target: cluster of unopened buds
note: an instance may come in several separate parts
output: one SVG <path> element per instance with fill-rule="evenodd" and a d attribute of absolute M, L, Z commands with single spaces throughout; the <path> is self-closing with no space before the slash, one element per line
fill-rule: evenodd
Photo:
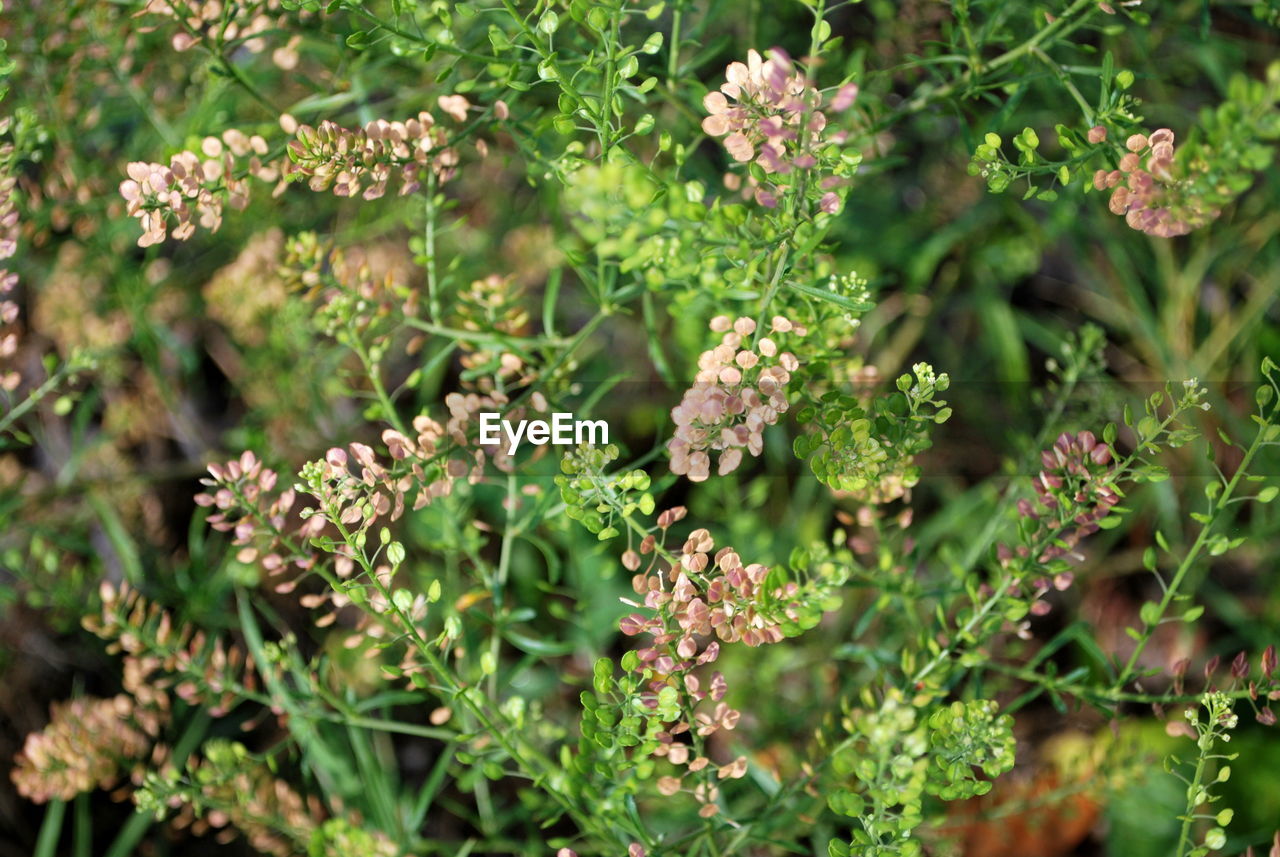
<path fill-rule="evenodd" d="M 719 451 L 718 474 L 724 475 L 739 467 L 745 451 L 756 457 L 763 451 L 763 431 L 789 409 L 785 390 L 800 361 L 790 351 L 780 351 L 777 342 L 768 335 L 750 339 L 756 331 L 756 322 L 744 316 L 732 321 L 728 316 L 717 316 L 710 321 L 710 330 L 723 334 L 721 344 L 699 356 L 696 379 L 671 413 L 676 426 L 673 439 L 668 442 L 672 472 L 696 482 L 708 479 L 711 471 L 710 452 Z M 771 323 L 772 334 L 805 336 L 805 328 L 777 315 Z"/>
<path fill-rule="evenodd" d="M 197 225 L 214 232 L 221 226 L 224 203 L 239 211 L 248 205 L 249 187 L 247 178 L 235 174 L 241 171 L 260 180 L 272 182 L 280 178 L 279 166 L 261 160 L 269 152 L 264 138 L 229 129 L 219 137 L 206 137 L 199 153 L 185 150 L 172 156 L 168 165 L 144 162 L 130 162 L 126 168 L 127 178 L 119 186 L 129 216 L 138 217 L 144 230 L 137 243 L 143 247 L 163 242 L 169 235 L 172 220 L 172 238 L 185 241 L 193 235 Z"/>
<path fill-rule="evenodd" d="M 296 139 L 288 145 L 292 174 L 308 177 L 310 188 L 315 191 L 332 190 L 335 195 L 346 198 L 360 195 L 368 201 L 384 195 L 392 177 L 400 179 L 399 195 L 408 195 L 420 188 L 423 169 L 430 169 L 442 183 L 456 175 L 459 158 L 457 149 L 448 145 L 448 135 L 431 113 L 422 110 L 417 117 L 402 121 L 373 120 L 360 129 L 352 130 L 325 119 L 318 127 L 303 125 L 296 129 Z M 460 122 L 465 120 L 471 105 L 462 95 L 439 96 L 437 102 L 441 111 Z M 487 145 L 482 139 L 475 144 L 481 157 L 487 154 Z M 498 106 L 497 112 L 504 115 L 506 106 Z"/>
<path fill-rule="evenodd" d="M 80 794 L 98 788 L 109 789 L 119 780 L 123 767 L 145 760 L 159 729 L 159 723 L 144 712 L 139 718 L 134 700 L 124 693 L 108 699 L 81 697 L 52 705 L 50 723 L 41 731 L 28 734 L 10 775 L 19 794 L 37 803 L 58 800 L 68 801 Z"/>
<path fill-rule="evenodd" d="M 1094 176 L 1094 187 L 1099 190 L 1112 190 L 1109 206 L 1113 214 L 1124 215 L 1129 226 L 1148 234 L 1160 237 L 1170 237 L 1184 235 L 1215 219 L 1219 213 L 1216 209 L 1206 208 L 1196 196 L 1185 192 L 1188 182 L 1180 173 L 1181 167 L 1175 163 L 1174 133 L 1163 127 L 1149 135 L 1133 134 L 1125 141 L 1126 152 L 1115 170 L 1097 170 Z M 1105 137 L 1105 128 L 1099 126 L 1089 131 L 1089 142 L 1101 142 Z"/>
<path fill-rule="evenodd" d="M 1073 552 L 1080 541 L 1101 529 L 1099 523 L 1120 500 L 1113 480 L 1114 464 L 1110 446 L 1096 438 L 1092 432 L 1083 431 L 1075 435 L 1062 433 L 1051 448 L 1042 452 L 1042 469 L 1033 482 L 1037 500 L 1021 499 L 1017 505 L 1021 516 L 1039 523 L 1039 529 L 1027 540 L 1040 546 L 1035 561 L 1043 564 L 1062 557 L 1082 558 Z M 1001 545 L 1000 556 L 1006 563 L 1015 557 L 1030 558 L 1033 551 L 1031 546 L 1024 544 L 1014 549 Z"/>
<path fill-rule="evenodd" d="M 846 132 L 827 133 L 828 118 L 822 109 L 823 95 L 796 67 L 785 51 L 774 47 L 765 61 L 755 49 L 748 52 L 748 63 L 734 62 L 726 68 L 726 82 L 703 98 L 708 115 L 701 128 L 710 136 L 721 137 L 728 154 L 739 163 L 754 162 L 769 176 L 786 176 L 798 170 L 811 170 L 819 166 L 823 145 L 844 143 Z M 820 188 L 825 191 L 819 202 L 820 209 L 832 214 L 840 209 L 840 197 L 834 190 L 843 180 L 830 175 L 820 179 Z M 839 87 L 827 109 L 842 113 L 852 105 L 859 89 L 852 83 Z M 754 199 L 768 208 L 778 205 L 777 187 L 752 181 Z M 731 189 L 741 186 L 736 174 L 726 180 Z"/>
<path fill-rule="evenodd" d="M 244 649 L 174 620 L 170 612 L 124 583 L 117 587 L 104 582 L 99 591 L 102 602 L 101 615 L 85 617 L 82 624 L 88 630 L 109 643 L 107 653 L 123 653 L 123 686 L 135 703 L 134 718 L 151 717 L 149 731 L 154 733 L 168 717 L 170 689 L 187 705 L 203 705 L 215 718 L 227 715 L 244 694 L 258 689 L 258 667 Z"/>

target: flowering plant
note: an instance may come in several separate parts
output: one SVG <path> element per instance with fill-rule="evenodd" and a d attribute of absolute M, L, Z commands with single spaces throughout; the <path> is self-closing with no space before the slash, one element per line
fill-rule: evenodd
<path fill-rule="evenodd" d="M 1188 857 L 1280 846 L 1275 823 L 1276 580 L 1280 224 L 1274 211 L 1280 68 L 1273 62 L 1275 3 L 796 1 L 776 7 L 614 0 L 330 0 L 81 0 L 13 5 L 0 20 L 0 677 L 0 755 L 12 760 L 0 798 L 0 838 L 24 853 L 355 855 L 993 855 L 1095 853 Z M 593 428 L 567 443 L 552 428 L 568 417 Z"/>

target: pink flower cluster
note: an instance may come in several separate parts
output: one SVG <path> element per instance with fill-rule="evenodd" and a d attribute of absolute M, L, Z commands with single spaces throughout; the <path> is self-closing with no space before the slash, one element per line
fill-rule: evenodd
<path fill-rule="evenodd" d="M 1042 469 L 1035 480 L 1036 501 L 1020 500 L 1018 506 L 1020 516 L 1040 523 L 1040 531 L 1030 540 L 1043 546 L 1035 561 L 1043 563 L 1065 556 L 1080 557 L 1072 552 L 1079 542 L 1100 529 L 1098 522 L 1107 516 L 1120 499 L 1113 480 L 1114 467 L 1110 445 L 1098 440 L 1092 432 L 1083 431 L 1075 435 L 1063 432 L 1051 448 L 1042 452 Z M 1002 547 L 1001 556 L 1005 559 L 1031 556 L 1031 548 L 1024 544 L 1013 551 Z"/>
<path fill-rule="evenodd" d="M 22 380 L 18 370 L 2 368 L 18 352 L 19 336 L 16 328 L 19 312 L 18 304 L 9 297 L 16 287 L 18 280 L 17 274 L 5 268 L 0 268 L 0 390 L 8 392 L 14 391 Z M 16 178 L 8 168 L 13 152 L 13 144 L 4 144 L 0 149 L 0 162 L 4 167 L 0 172 L 0 261 L 6 260 L 15 255 L 19 236 L 19 217 L 15 199 L 16 187 Z M 11 119 L 0 120 L 0 133 L 6 132 Z"/>
<path fill-rule="evenodd" d="M 291 487 L 275 494 L 278 477 L 275 471 L 265 467 L 251 451 L 245 451 L 239 458 L 222 465 L 209 464 L 210 477 L 200 481 L 211 490 L 197 494 L 194 499 L 198 505 L 218 509 L 207 520 L 216 531 L 233 533 L 233 546 L 238 547 L 237 560 L 245 564 L 260 563 L 269 576 L 280 576 L 292 568 L 305 572 L 313 567 L 316 557 L 299 547 L 322 531 L 324 522 L 317 517 L 304 521 L 290 532 L 290 516 L 296 501 L 296 491 Z M 296 586 L 296 578 L 278 584 L 275 591 L 288 592 Z"/>
<path fill-rule="evenodd" d="M 799 620 L 801 589 L 794 581 L 766 589 L 768 568 L 760 564 L 744 564 L 739 555 L 727 546 L 711 555 L 715 543 L 707 529 L 697 529 L 685 540 L 678 557 L 667 555 L 667 570 L 657 568 L 660 549 L 651 535 L 641 545 L 641 553 L 655 555 L 649 569 L 632 577 L 633 590 L 644 599 L 642 606 L 652 613 L 634 613 L 621 619 L 620 628 L 625 635 L 652 634 L 651 644 L 637 650 L 638 671 L 652 676 L 644 702 L 656 706 L 658 694 L 673 681 L 688 699 L 690 712 L 709 699 L 712 708 L 695 712 L 690 720 L 679 721 L 657 736 L 660 744 L 656 754 L 694 774 L 705 769 L 711 760 L 693 755 L 691 746 L 675 739 L 692 730 L 700 739 L 736 727 L 742 715 L 723 701 L 729 685 L 718 670 L 707 679 L 694 673 L 697 669 L 718 659 L 721 644 L 741 643 L 754 647 L 784 640 L 780 622 Z M 706 817 L 716 813 L 716 787 L 707 780 L 692 790 Z M 740 758 L 717 769 L 717 779 L 738 778 L 746 774 L 746 759 Z M 682 506 L 660 514 L 658 524 L 664 532 L 686 514 Z M 681 789 L 681 778 L 663 777 L 658 784 L 659 792 L 673 794 Z M 623 563 L 634 570 L 639 568 L 639 556 L 629 552 Z"/>
<path fill-rule="evenodd" d="M 1114 189 L 1108 205 L 1114 214 L 1124 215 L 1130 227 L 1158 237 L 1182 236 L 1218 217 L 1219 210 L 1206 208 L 1196 196 L 1184 192 L 1187 183 L 1175 163 L 1174 133 L 1163 127 L 1150 135 L 1133 134 L 1126 141 L 1126 153 L 1115 170 L 1097 170 L 1094 176 L 1094 185 L 1097 190 Z"/>
<path fill-rule="evenodd" d="M 448 137 L 429 112 L 401 123 L 376 120 L 354 132 L 326 119 L 316 128 L 299 124 L 288 114 L 280 118 L 281 127 L 297 136 L 288 146 L 288 157 L 264 162 L 270 147 L 260 135 L 248 136 L 234 129 L 204 140 L 199 153 L 184 151 L 172 156 L 168 165 L 136 161 L 127 165 L 128 178 L 119 185 L 130 215 L 140 219 L 144 231 L 137 244 L 144 247 L 164 241 L 169 235 L 170 221 L 177 221 L 171 235 L 178 240 L 188 240 L 198 224 L 212 231 L 220 227 L 224 203 L 243 210 L 250 198 L 248 176 L 275 184 L 275 196 L 284 191 L 285 181 L 307 178 L 313 191 L 331 190 L 339 197 L 361 196 L 368 201 L 385 195 L 390 178 L 399 176 L 401 196 L 419 189 L 422 168 L 429 168 L 443 183 L 454 176 L 459 160 L 458 149 L 447 145 Z M 439 96 L 440 110 L 459 121 L 465 120 L 471 104 L 461 95 Z M 482 139 L 475 144 L 482 157 L 487 153 L 487 144 Z M 505 105 L 498 101 L 494 113 L 507 116 Z"/>
<path fill-rule="evenodd" d="M 297 139 L 289 143 L 289 156 L 293 163 L 292 172 L 310 177 L 309 184 L 314 191 L 332 190 L 339 197 L 353 197 L 359 192 L 366 201 L 384 196 L 391 177 L 398 175 L 401 182 L 399 195 L 413 194 L 420 186 L 422 169 L 430 168 L 443 183 L 455 175 L 459 159 L 458 150 L 448 145 L 448 136 L 429 111 L 422 111 L 415 117 L 402 122 L 376 120 L 357 130 L 348 129 L 327 120 L 315 128 L 304 125 L 297 128 Z M 437 98 L 441 110 L 458 121 L 464 121 L 471 105 L 462 95 L 448 95 Z M 487 145 L 481 140 L 476 145 L 482 156 L 487 153 Z"/>
<path fill-rule="evenodd" d="M 139 218 L 144 231 L 137 243 L 143 247 L 162 242 L 167 238 L 170 220 L 177 221 L 171 235 L 178 240 L 187 240 L 195 233 L 196 224 L 215 232 L 221 225 L 224 202 L 239 211 L 249 204 L 248 180 L 235 174 L 243 168 L 248 174 L 265 181 L 277 181 L 280 176 L 279 166 L 261 160 L 268 150 L 265 140 L 259 135 L 249 136 L 231 128 L 219 137 L 208 137 L 203 141 L 200 154 L 190 151 L 179 152 L 171 158 L 168 166 L 158 163 L 130 162 L 126 170 L 128 178 L 120 184 L 119 190 L 126 202 L 128 215 Z M 245 157 L 249 160 L 242 166 L 238 160 Z"/>
<path fill-rule="evenodd" d="M 787 603 L 799 590 L 794 582 L 766 592 L 763 584 L 770 569 L 760 564 L 743 564 L 739 555 L 727 546 L 710 556 L 714 543 L 709 531 L 704 528 L 693 531 L 683 544 L 679 558 L 664 575 L 644 573 L 633 577 L 633 589 L 644 598 L 644 606 L 659 613 L 649 619 L 637 613 L 623 619 L 622 631 L 630 636 L 643 631 L 656 634 L 652 647 L 639 651 L 641 663 L 661 673 L 670 673 L 714 660 L 718 652 L 718 643 L 712 642 L 699 656 L 697 638 L 713 636 L 723 643 L 741 642 L 753 647 L 783 640 L 780 622 L 784 617 L 796 619 Z M 664 630 L 663 615 L 671 617 L 678 629 Z M 663 651 L 664 644 L 676 643 L 670 654 Z"/>
<path fill-rule="evenodd" d="M 1120 502 L 1114 479 L 1115 468 L 1111 448 L 1087 430 L 1074 435 L 1062 433 L 1051 448 L 1042 452 L 1042 469 L 1034 481 L 1036 500 L 1022 499 L 1017 503 L 1020 516 L 1036 523 L 1017 547 L 1001 544 L 997 546 L 997 555 L 1002 567 L 1017 565 L 1027 571 L 1065 557 L 1079 561 L 1084 558 L 1074 549 L 1082 540 L 1100 529 L 1099 522 Z M 1029 602 L 1029 615 L 1042 616 L 1050 612 L 1052 605 L 1042 597 L 1052 590 L 1064 591 L 1074 584 L 1074 573 L 1062 569 L 1051 576 L 1040 574 L 1015 581 L 1014 590 Z M 1031 639 L 1030 620 L 1006 624 L 1022 639 Z M 981 588 L 985 598 L 992 593 L 991 585 L 984 583 Z"/>
<path fill-rule="evenodd" d="M 168 694 L 170 689 L 188 705 L 204 705 L 215 718 L 227 715 L 247 691 L 253 692 L 260 686 L 259 667 L 244 649 L 233 643 L 225 643 L 219 636 L 211 638 L 191 624 L 175 621 L 172 614 L 125 583 L 115 587 L 105 581 L 98 589 L 102 602 L 101 616 L 86 616 L 81 623 L 85 628 L 109 643 L 108 653 L 123 653 L 123 688 L 149 717 L 167 719 L 171 706 Z"/>
<path fill-rule="evenodd" d="M 744 450 L 757 457 L 763 449 L 763 430 L 789 409 L 785 389 L 800 362 L 791 352 L 781 351 L 773 338 L 761 335 L 748 345 L 748 339 L 756 330 L 756 322 L 744 316 L 732 321 L 728 316 L 717 316 L 710 321 L 711 331 L 723 334 L 720 345 L 700 355 L 696 379 L 671 414 L 676 427 L 673 439 L 668 443 L 672 472 L 696 482 L 710 478 L 710 451 L 720 451 L 718 473 L 725 476 L 742 462 Z M 771 325 L 773 334 L 806 335 L 805 328 L 777 315 Z"/>
<path fill-rule="evenodd" d="M 416 461 L 410 469 L 383 466 L 370 446 L 354 442 L 346 448 L 331 448 L 322 460 L 309 464 L 302 473 L 319 508 L 300 509 L 296 515 L 302 522 L 294 526 L 291 519 L 298 493 L 292 487 L 276 494 L 277 475 L 247 451 L 237 460 L 209 467 L 212 477 L 201 481 L 212 490 L 196 495 L 196 504 L 220 510 L 207 519 L 216 530 L 233 533 L 238 562 L 260 564 L 270 578 L 278 579 L 291 569 L 301 572 L 274 584 L 273 591 L 283 594 L 295 591 L 307 573 L 314 569 L 318 556 L 307 548 L 310 539 L 333 532 L 329 525 L 336 524 L 347 530 L 365 531 L 380 519 L 396 520 L 404 511 L 406 493 L 416 486 L 421 490 L 413 508 L 421 507 L 434 497 L 449 493 L 456 470 L 431 482 Z M 392 610 L 384 591 L 391 589 L 392 569 L 384 565 L 373 570 L 381 589 L 373 587 L 364 594 L 368 609 L 360 611 L 346 631 L 345 647 L 356 648 L 394 633 L 377 617 Z M 423 416 L 414 422 L 419 434 L 412 440 L 390 429 L 383 437 L 397 463 L 413 455 L 424 455 L 447 430 Z M 299 595 L 299 604 L 308 609 L 328 611 L 314 619 L 316 627 L 325 628 L 336 623 L 340 611 L 354 602 L 345 591 L 327 590 Z M 356 558 L 344 543 L 332 547 L 334 574 L 341 580 L 351 579 L 357 570 Z M 426 598 L 418 594 L 406 609 L 411 618 L 425 616 Z M 407 654 L 400 668 L 407 674 L 422 668 Z M 375 656 L 380 649 L 376 646 L 366 650 L 366 656 Z"/>
<path fill-rule="evenodd" d="M 413 418 L 414 437 L 389 428 L 381 434 L 392 461 L 388 466 L 381 463 L 371 446 L 356 442 L 330 449 L 323 460 L 314 463 L 321 488 L 314 496 L 321 506 L 316 518 L 325 517 L 344 527 L 365 531 L 383 516 L 392 522 L 403 516 L 408 496 L 413 495 L 411 509 L 418 510 L 436 499 L 451 494 L 455 482 L 465 478 L 474 484 L 483 478 L 486 458 L 491 458 L 496 468 L 508 472 L 514 465 L 505 439 L 497 444 L 481 444 L 475 436 L 480 412 L 505 412 L 508 419 L 521 420 L 525 408 L 507 410 L 508 398 L 499 392 L 488 395 L 451 393 L 444 398 L 450 416 L 443 425 L 424 414 Z M 533 404 L 535 409 L 546 410 L 545 400 L 538 396 Z"/>
<path fill-rule="evenodd" d="M 53 800 L 68 800 L 96 788 L 110 788 L 118 781 L 124 768 L 146 758 L 157 730 L 148 730 L 134 718 L 135 707 L 131 697 L 121 694 L 113 698 L 81 697 L 52 705 L 50 723 L 42 731 L 29 733 L 26 737 L 21 752 L 17 754 L 11 777 L 19 794 L 37 803 Z"/>
<path fill-rule="evenodd" d="M 755 49 L 748 52 L 748 63 L 734 62 L 726 68 L 726 81 L 718 91 L 708 92 L 703 103 L 709 115 L 702 121 L 702 129 L 710 136 L 724 138 L 723 143 L 730 156 L 739 163 L 755 162 L 765 173 L 774 176 L 786 176 L 797 170 L 811 170 L 820 165 L 820 150 L 825 144 L 845 142 L 846 132 L 826 134 L 828 117 L 821 109 L 824 95 L 798 71 L 785 51 L 774 47 L 765 61 Z M 820 181 L 825 192 L 820 201 L 820 209 L 832 213 L 839 209 L 840 198 L 832 189 L 841 183 L 839 179 L 829 176 Z M 852 106 L 858 90 L 855 84 L 846 84 L 837 91 L 829 106 L 834 112 L 842 112 Z M 768 207 L 777 206 L 777 186 L 755 185 L 754 194 L 756 201 Z M 728 180 L 733 187 L 739 185 L 735 178 Z"/>

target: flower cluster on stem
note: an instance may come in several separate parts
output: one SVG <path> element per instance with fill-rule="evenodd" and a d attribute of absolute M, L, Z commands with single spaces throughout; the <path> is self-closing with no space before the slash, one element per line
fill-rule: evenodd
<path fill-rule="evenodd" d="M 763 451 L 763 431 L 789 409 L 786 387 L 800 362 L 790 351 L 780 351 L 777 342 L 768 335 L 748 340 L 756 330 L 756 322 L 744 316 L 732 321 L 728 316 L 717 316 L 710 321 L 711 331 L 723 334 L 721 344 L 699 356 L 696 379 L 671 413 L 677 429 L 668 444 L 672 472 L 696 482 L 710 478 L 711 452 L 719 452 L 718 473 L 724 475 L 739 467 L 745 451 L 756 457 Z M 773 334 L 804 336 L 807 330 L 778 315 L 772 322 Z"/>
<path fill-rule="evenodd" d="M 312 191 L 332 190 L 339 197 L 361 196 L 366 200 L 378 199 L 385 194 L 391 179 L 399 179 L 399 195 L 409 195 L 420 188 L 424 169 L 430 169 L 441 183 L 446 182 L 456 174 L 459 158 L 458 150 L 449 144 L 449 137 L 430 112 L 422 111 L 416 116 L 403 121 L 373 120 L 360 129 L 349 129 L 327 119 L 315 127 L 304 125 L 297 127 L 296 138 L 288 144 L 288 153 L 292 166 L 289 172 L 299 180 L 305 176 Z M 442 110 L 459 121 L 465 120 L 470 104 L 461 95 L 449 95 L 438 98 Z M 477 147 L 483 156 L 487 148 L 481 140 Z"/>
<path fill-rule="evenodd" d="M 681 791 L 683 777 L 704 771 L 711 762 L 702 750 L 703 740 L 721 730 L 733 730 L 742 715 L 723 701 L 729 685 L 718 670 L 708 677 L 697 674 L 700 667 L 716 662 L 723 644 L 742 643 L 752 647 L 775 643 L 815 625 L 824 610 L 832 608 L 829 579 L 812 579 L 804 585 L 775 574 L 762 564 L 746 562 L 729 546 L 712 553 L 715 544 L 708 530 L 699 528 L 689 534 L 676 556 L 665 550 L 653 535 L 645 536 L 638 553 L 628 551 L 623 564 L 635 572 L 632 589 L 644 600 L 627 604 L 646 609 L 623 617 L 619 627 L 626 636 L 650 635 L 650 642 L 635 651 L 631 669 L 642 679 L 640 703 L 651 710 L 668 709 L 675 721 L 657 732 L 655 754 L 686 770 L 679 776 L 661 777 L 657 788 L 666 795 Z M 692 790 L 705 818 L 716 814 L 718 789 L 708 777 Z M 662 536 L 686 514 L 683 506 L 661 512 L 657 521 Z M 737 778 L 746 774 L 745 758 L 717 767 L 716 779 Z M 652 555 L 648 568 L 639 572 L 642 555 Z M 709 700 L 710 710 L 698 709 Z M 691 744 L 680 738 L 689 734 Z"/>
<path fill-rule="evenodd" d="M 823 109 L 823 95 L 804 74 L 797 71 L 789 55 L 780 48 L 773 48 L 766 61 L 755 49 L 748 52 L 748 62 L 731 62 L 726 70 L 726 82 L 705 96 L 703 104 L 708 113 L 701 126 L 709 136 L 720 137 L 729 155 L 738 163 L 750 163 L 760 169 L 763 180 L 748 172 L 748 179 L 755 201 L 769 208 L 777 206 L 782 185 L 792 173 L 828 166 L 825 146 L 842 144 L 848 135 L 844 132 L 828 132 L 828 118 Z M 823 191 L 818 207 L 832 214 L 840 209 L 840 196 L 833 190 L 844 182 L 829 171 L 818 180 Z M 840 87 L 826 108 L 839 114 L 851 107 L 859 89 L 852 83 Z M 740 178 L 733 176 L 727 180 L 731 188 L 740 186 Z"/>
<path fill-rule="evenodd" d="M 119 779 L 124 765 L 145 760 L 162 722 L 156 714 L 136 705 L 132 697 L 121 694 L 109 699 L 81 697 L 52 705 L 50 722 L 44 730 L 27 735 L 10 776 L 19 794 L 40 804 L 53 800 L 70 800 L 79 794 L 98 788 L 111 788 Z"/>
<path fill-rule="evenodd" d="M 1125 142 L 1126 154 L 1121 158 L 1117 169 L 1096 171 L 1093 184 L 1097 190 L 1112 189 L 1109 207 L 1114 214 L 1124 215 L 1130 227 L 1158 237 L 1171 237 L 1185 234 L 1204 225 L 1218 216 L 1218 209 L 1206 207 L 1204 200 L 1186 191 L 1190 183 L 1184 174 L 1187 168 L 1175 162 L 1174 134 L 1169 128 L 1160 128 L 1149 136 L 1140 133 L 1131 135 Z"/>
<path fill-rule="evenodd" d="M 205 138 L 198 153 L 186 149 L 172 156 L 167 166 L 159 163 L 133 162 L 126 167 L 127 178 L 118 186 L 128 214 L 139 219 L 144 231 L 137 242 L 142 248 L 163 242 L 171 233 L 173 238 L 184 241 L 194 235 L 197 225 L 214 232 L 220 227 L 225 203 L 240 211 L 247 206 L 250 194 L 248 180 L 238 173 L 244 172 L 264 181 L 277 181 L 280 175 L 279 165 L 262 161 L 269 151 L 265 139 L 257 135 L 247 136 L 233 128 L 219 135 Z"/>

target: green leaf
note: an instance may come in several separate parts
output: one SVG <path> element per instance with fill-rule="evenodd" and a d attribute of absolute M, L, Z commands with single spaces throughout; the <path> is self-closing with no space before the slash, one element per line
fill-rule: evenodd
<path fill-rule="evenodd" d="M 502 633 L 504 637 L 516 647 L 530 654 L 546 657 L 553 657 L 567 655 L 574 651 L 574 643 L 568 641 L 546 640 L 537 638 L 509 629 L 504 629 Z"/>
<path fill-rule="evenodd" d="M 817 288 L 804 283 L 790 282 L 789 287 L 805 295 L 834 304 L 848 311 L 860 313 L 869 311 L 875 307 L 874 303 L 858 302 L 826 290 Z"/>

